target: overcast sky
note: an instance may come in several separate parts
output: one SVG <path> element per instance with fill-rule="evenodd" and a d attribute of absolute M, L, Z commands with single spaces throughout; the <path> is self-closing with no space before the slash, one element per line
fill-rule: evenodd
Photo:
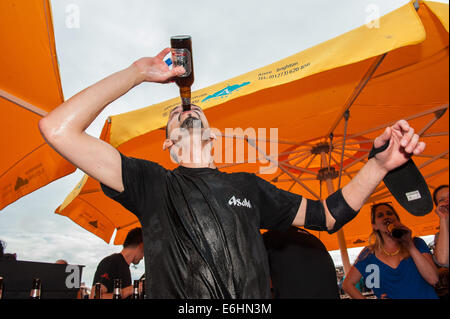
<path fill-rule="evenodd" d="M 195 68 L 195 82 L 192 90 L 200 89 L 272 63 L 365 24 L 374 15 L 383 15 L 409 2 L 408 0 L 232 0 L 223 1 L 205 0 L 173 0 L 169 1 L 153 0 L 51 0 L 58 58 L 64 95 L 66 99 L 103 78 L 128 66 L 142 56 L 153 56 L 170 44 L 169 37 L 178 34 L 190 34 L 193 39 L 193 53 Z M 85 265 L 82 280 L 91 285 L 96 266 L 103 257 L 121 250 L 120 246 L 108 245 L 102 240 L 83 229 L 67 218 L 53 213 L 81 178 L 82 173 L 78 171 L 20 199 L 0 212 L 0 239 L 7 243 L 6 252 L 17 253 L 19 260 L 50 262 L 65 258 L 69 263 Z M 174 85 L 163 85 L 144 83 L 111 104 L 88 129 L 89 134 L 99 136 L 106 117 L 157 103 L 178 96 L 178 88 Z M 144 271 L 143 261 L 136 269 L 132 268 L 132 279 L 139 278 Z M 360 249 L 351 249 L 349 258 L 353 261 Z M 331 252 L 336 264 L 340 264 L 339 253 Z M 449 0 L 438 0 L 447 4 Z"/>

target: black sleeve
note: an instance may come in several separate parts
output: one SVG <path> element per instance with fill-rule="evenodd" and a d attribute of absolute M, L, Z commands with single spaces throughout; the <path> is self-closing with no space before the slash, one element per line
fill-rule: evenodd
<path fill-rule="evenodd" d="M 113 291 L 113 281 L 116 276 L 115 272 L 116 272 L 114 263 L 111 262 L 110 258 L 104 258 L 99 264 L 95 273 L 92 286 L 93 286 L 97 283 L 100 283 L 104 285 L 107 289 L 107 293 L 112 293 Z"/>
<path fill-rule="evenodd" d="M 162 195 L 167 170 L 158 164 L 150 161 L 128 157 L 122 154 L 121 155 L 122 175 L 122 179 L 124 187 L 124 191 L 120 193 L 112 189 L 105 185 L 101 184 L 101 187 L 105 195 L 118 202 L 127 209 L 133 213 L 139 218 L 145 210 L 145 207 L 150 207 L 153 200 L 160 200 Z"/>
<path fill-rule="evenodd" d="M 260 227 L 264 229 L 268 229 L 284 231 L 288 229 L 292 224 L 296 216 L 302 200 L 302 196 L 277 188 L 272 184 L 253 174 L 250 174 L 256 186 L 255 190 L 256 202 L 259 208 L 260 214 Z"/>

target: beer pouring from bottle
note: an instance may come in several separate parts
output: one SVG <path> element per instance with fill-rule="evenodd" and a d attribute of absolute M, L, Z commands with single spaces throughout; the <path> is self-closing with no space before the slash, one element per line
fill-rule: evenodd
<path fill-rule="evenodd" d="M 194 73 L 192 51 L 192 38 L 188 35 L 180 35 L 171 37 L 171 47 L 172 59 L 173 67 L 179 66 L 183 66 L 186 72 L 182 75 L 178 76 L 174 79 L 179 88 L 183 111 L 187 111 L 191 109 L 191 87 L 194 81 Z"/>

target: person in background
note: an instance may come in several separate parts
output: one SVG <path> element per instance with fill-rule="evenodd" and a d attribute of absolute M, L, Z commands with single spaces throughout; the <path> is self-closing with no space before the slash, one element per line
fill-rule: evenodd
<path fill-rule="evenodd" d="M 66 260 L 60 259 L 56 261 L 55 264 L 68 265 L 68 262 Z"/>
<path fill-rule="evenodd" d="M 436 206 L 435 212 L 438 216 L 440 221 L 439 230 L 434 239 L 434 252 L 433 257 L 435 262 L 438 267 L 439 277 L 439 282 L 435 288 L 438 295 L 441 299 L 448 300 L 448 287 L 449 281 L 448 277 L 449 271 L 448 267 L 449 263 L 449 215 L 448 211 L 449 197 L 449 185 L 441 185 L 434 190 L 433 195 L 433 199 Z"/>
<path fill-rule="evenodd" d="M 91 298 L 94 297 L 96 283 L 100 283 L 101 287 L 102 299 L 111 299 L 113 294 L 114 279 L 120 279 L 122 283 L 122 298 L 127 298 L 132 295 L 133 289 L 131 277 L 131 273 L 129 267 L 131 263 L 138 265 L 144 256 L 143 245 L 142 228 L 134 228 L 128 233 L 123 245 L 123 249 L 120 253 L 116 253 L 106 257 L 100 262 L 94 275 L 93 286 L 91 290 Z"/>
<path fill-rule="evenodd" d="M 15 253 L 5 253 L 6 243 L 0 240 L 0 260 L 16 261 L 17 259 L 17 254 Z"/>
<path fill-rule="evenodd" d="M 0 240 L 0 260 L 3 259 L 4 253 L 4 245 L 3 241 Z"/>
<path fill-rule="evenodd" d="M 364 277 L 361 276 L 361 277 L 360 281 L 355 284 L 356 289 L 364 295 L 367 296 L 372 296 L 373 294 L 371 290 L 366 287 Z M 343 288 L 343 283 L 346 277 L 345 274 L 341 279 L 338 284 L 338 286 L 340 290 L 341 299 L 345 299 L 346 298 L 346 294 Z"/>
<path fill-rule="evenodd" d="M 433 199 L 436 206 L 435 212 L 438 216 L 440 221 L 439 232 L 435 236 L 435 241 L 434 259 L 437 265 L 448 268 L 449 262 L 449 213 L 448 209 L 449 203 L 449 185 L 442 185 L 437 187 L 433 193 Z"/>
<path fill-rule="evenodd" d="M 369 246 L 363 249 L 344 281 L 343 288 L 352 298 L 364 299 L 364 297 L 355 287 L 363 275 L 367 287 L 372 289 L 377 298 L 406 299 L 438 299 L 433 286 L 438 283 L 438 272 L 432 258 L 430 250 L 423 239 L 416 237 L 412 238 L 410 229 L 400 223 L 399 215 L 389 203 L 379 203 L 372 206 L 371 211 L 371 219 L 373 231 L 371 238 L 375 238 L 374 242 L 369 238 Z M 405 234 L 399 239 L 394 239 L 386 226 L 393 224 L 398 228 L 405 230 Z"/>
<path fill-rule="evenodd" d="M 295 298 L 318 299 L 339 299 L 339 290 L 337 284 L 337 278 L 334 263 L 326 248 L 320 240 L 305 230 L 292 226 L 286 232 L 274 231 L 268 231 L 263 234 L 263 239 L 268 253 L 270 272 L 274 296 L 274 298 Z"/>

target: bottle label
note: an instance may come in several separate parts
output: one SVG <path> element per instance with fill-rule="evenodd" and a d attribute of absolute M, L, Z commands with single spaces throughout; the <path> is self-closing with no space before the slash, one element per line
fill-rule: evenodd
<path fill-rule="evenodd" d="M 191 74 L 192 70 L 191 55 L 189 51 L 190 50 L 184 49 L 173 48 L 171 49 L 173 66 L 183 66 L 186 71 L 185 73 L 179 76 L 180 77 L 187 77 Z"/>
<path fill-rule="evenodd" d="M 31 296 L 33 298 L 38 298 L 40 297 L 40 293 L 39 289 L 32 289 Z"/>

